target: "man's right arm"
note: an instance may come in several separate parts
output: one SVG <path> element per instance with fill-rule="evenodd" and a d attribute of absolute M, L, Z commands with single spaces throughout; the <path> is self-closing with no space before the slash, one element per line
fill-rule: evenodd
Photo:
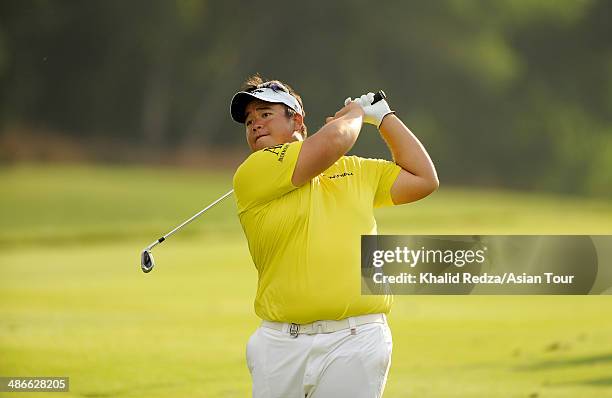
<path fill-rule="evenodd" d="M 334 117 L 327 118 L 325 125 L 313 135 L 304 140 L 291 180 L 294 186 L 301 186 L 327 169 L 350 150 L 356 141 L 362 126 L 364 113 L 362 108 L 357 104 L 351 102 L 336 113 Z"/>

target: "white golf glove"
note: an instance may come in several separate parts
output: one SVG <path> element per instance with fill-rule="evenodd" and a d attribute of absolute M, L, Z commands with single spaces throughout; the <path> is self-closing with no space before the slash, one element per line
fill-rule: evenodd
<path fill-rule="evenodd" d="M 371 124 L 379 128 L 384 117 L 390 113 L 395 113 L 390 108 L 386 100 L 383 99 L 372 105 L 374 98 L 374 93 L 363 94 L 362 96 L 353 100 L 350 97 L 345 100 L 345 105 L 352 101 L 358 103 L 363 109 L 365 114 L 363 122 L 365 123 Z"/>

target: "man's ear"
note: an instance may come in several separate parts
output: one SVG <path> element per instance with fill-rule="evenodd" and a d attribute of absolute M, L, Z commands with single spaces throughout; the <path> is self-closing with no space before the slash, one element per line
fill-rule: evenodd
<path fill-rule="evenodd" d="M 292 118 L 293 126 L 294 126 L 293 130 L 299 132 L 302 136 L 302 138 L 305 138 L 302 132 L 303 132 L 303 121 L 304 119 L 302 115 L 297 112 L 293 114 Z"/>

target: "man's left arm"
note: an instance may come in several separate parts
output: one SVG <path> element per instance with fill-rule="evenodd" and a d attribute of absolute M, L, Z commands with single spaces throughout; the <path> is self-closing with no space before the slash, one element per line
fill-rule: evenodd
<path fill-rule="evenodd" d="M 438 188 L 439 183 L 435 167 L 425 148 L 418 139 L 394 113 L 388 113 L 378 127 L 381 135 L 390 149 L 395 163 L 402 168 L 391 188 L 391 196 L 393 203 L 397 205 L 416 201 L 430 194 Z"/>
<path fill-rule="evenodd" d="M 353 100 L 349 97 L 345 100 L 345 104 L 351 101 L 356 102 L 361 105 L 364 111 L 364 123 L 372 124 L 378 128 L 383 138 L 391 151 L 394 161 L 401 169 L 391 188 L 390 192 L 393 203 L 397 205 L 416 201 L 428 195 L 437 189 L 439 185 L 437 174 L 433 163 L 424 147 L 418 139 L 391 110 L 385 98 L 374 103 L 374 93 L 369 93 Z"/>

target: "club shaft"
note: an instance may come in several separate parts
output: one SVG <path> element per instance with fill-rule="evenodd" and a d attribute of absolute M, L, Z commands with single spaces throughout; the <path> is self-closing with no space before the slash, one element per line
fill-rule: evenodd
<path fill-rule="evenodd" d="M 202 214 L 223 200 L 234 192 L 233 189 L 228 192 L 219 198 L 197 213 L 190 218 L 179 225 L 162 237 L 148 246 L 149 251 L 151 249 L 172 235 L 177 231 L 194 220 Z"/>

